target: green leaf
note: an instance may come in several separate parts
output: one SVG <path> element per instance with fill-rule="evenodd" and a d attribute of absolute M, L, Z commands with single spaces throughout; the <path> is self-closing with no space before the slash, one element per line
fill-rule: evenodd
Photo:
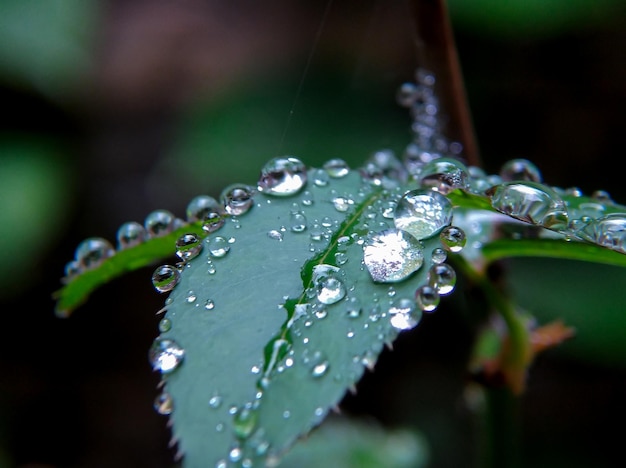
<path fill-rule="evenodd" d="M 303 441 L 295 446 L 282 460 L 280 466 L 286 468 L 316 468 L 322 466 L 331 466 L 335 468 L 417 468 L 426 466 L 428 461 L 428 448 L 425 441 L 415 433 L 405 430 L 383 431 L 380 427 L 362 422 L 351 422 L 341 419 L 328 421 Z"/>
<path fill-rule="evenodd" d="M 83 304 L 94 290 L 106 283 L 126 273 L 154 263 L 165 258 L 172 257 L 174 252 L 172 248 L 175 242 L 184 233 L 194 233 L 204 237 L 200 221 L 177 229 L 171 233 L 161 237 L 152 238 L 129 249 L 116 251 L 115 255 L 103 261 L 98 267 L 83 272 L 72 279 L 61 289 L 55 292 L 54 296 L 57 301 L 55 310 L 58 316 L 67 317 L 78 307 Z"/>
<path fill-rule="evenodd" d="M 389 308 L 402 298 L 415 310 L 415 289 L 426 283 L 432 249 L 442 246 L 437 236 L 423 241 L 424 265 L 407 280 L 391 284 L 373 282 L 363 263 L 363 242 L 370 229 L 376 232 L 393 227 L 393 220 L 382 215 L 385 203 L 401 194 L 399 190 L 391 193 L 364 182 L 356 171 L 343 178 L 333 179 L 325 186 L 310 184 L 308 191 L 294 197 L 276 198 L 257 193 L 254 208 L 235 222 L 231 219 L 205 242 L 204 253 L 192 260 L 182 271 L 180 282 L 167 300 L 166 318 L 172 327 L 158 338 L 172 340 L 185 350 L 184 362 L 175 371 L 164 376 L 166 393 L 172 397 L 174 410 L 172 414 L 173 434 L 188 466 L 213 466 L 229 459 L 262 459 L 279 456 L 300 436 L 310 431 L 360 378 L 366 367 L 372 367 L 385 343 L 393 340 L 399 331 L 391 325 Z M 316 284 L 313 272 L 319 265 L 334 265 L 338 271 L 330 274 L 345 286 L 345 298 L 331 304 L 323 304 L 316 296 Z M 212 258 L 206 252 L 218 236 L 230 240 L 230 252 L 221 258 Z M 292 210 L 301 210 L 309 221 L 309 230 L 294 233 L 289 229 Z M 334 201 L 338 196 L 350 201 L 348 211 Z M 208 258 L 217 272 L 208 274 Z M 418 308 L 412 315 L 417 321 L 422 314 Z M 321 239 L 317 240 L 316 225 L 321 229 Z M 360 313 L 348 314 L 356 306 Z M 213 307 L 207 311 L 207 300 Z"/>

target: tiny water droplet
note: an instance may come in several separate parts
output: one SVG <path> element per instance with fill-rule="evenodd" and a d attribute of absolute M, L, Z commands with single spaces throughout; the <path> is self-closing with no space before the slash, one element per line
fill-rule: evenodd
<path fill-rule="evenodd" d="M 316 310 L 315 315 L 318 319 L 325 319 L 323 318 L 327 317 L 327 310 L 324 308 Z"/>
<path fill-rule="evenodd" d="M 193 303 L 196 301 L 197 297 L 197 296 L 194 291 L 190 290 L 189 290 L 186 297 L 185 296 L 185 301 L 188 303 Z"/>
<path fill-rule="evenodd" d="M 440 296 L 450 294 L 454 289 L 456 282 L 456 273 L 450 265 L 443 263 L 439 264 L 436 264 L 431 267 L 429 271 L 429 285 L 436 289 L 436 290 Z"/>
<path fill-rule="evenodd" d="M 208 263 L 207 273 L 211 275 L 215 274 L 216 272 L 216 268 L 214 264 L 210 263 Z"/>
<path fill-rule="evenodd" d="M 292 232 L 299 233 L 304 231 L 307 227 L 307 220 L 304 214 L 300 212 L 292 212 L 290 216 L 290 228 Z"/>
<path fill-rule="evenodd" d="M 445 250 L 441 248 L 436 248 L 432 250 L 431 258 L 432 262 L 436 264 L 439 264 L 445 262 L 447 258 L 447 254 Z"/>
<path fill-rule="evenodd" d="M 313 205 L 314 201 L 313 195 L 309 191 L 305 191 L 302 195 L 301 203 L 306 206 L 310 206 Z"/>
<path fill-rule="evenodd" d="M 245 406 L 239 409 L 238 409 L 233 419 L 233 431 L 236 437 L 243 439 L 248 438 L 255 428 L 257 421 L 257 412 L 251 408 Z"/>
<path fill-rule="evenodd" d="M 258 190 L 269 195 L 280 196 L 288 196 L 293 195 L 300 191 L 306 185 L 307 179 L 307 174 L 306 167 L 303 162 L 298 159 L 290 157 L 284 158 L 275 158 L 270 160 L 262 169 L 258 184 Z"/>
<path fill-rule="evenodd" d="M 166 210 L 155 210 L 147 216 L 144 222 L 145 229 L 149 237 L 158 237 L 166 235 L 173 231 L 175 228 L 175 216 L 170 212 Z"/>
<path fill-rule="evenodd" d="M 315 169 L 313 172 L 313 181 L 316 186 L 322 187 L 328 185 L 329 181 L 329 176 L 327 172 L 322 169 Z"/>
<path fill-rule="evenodd" d="M 396 100 L 398 104 L 402 107 L 410 108 L 417 100 L 419 95 L 417 84 L 409 82 L 406 82 L 401 85 L 398 90 L 396 96 Z"/>
<path fill-rule="evenodd" d="M 315 378 L 319 378 L 323 376 L 327 373 L 329 369 L 329 365 L 328 361 L 324 359 L 314 365 L 311 370 L 311 375 Z"/>
<path fill-rule="evenodd" d="M 110 242 L 102 238 L 93 237 L 83 240 L 77 247 L 75 253 L 75 259 L 82 270 L 83 269 L 87 270 L 98 267 L 100 265 L 108 258 L 112 257 L 116 253 Z"/>
<path fill-rule="evenodd" d="M 215 308 L 215 304 L 213 300 L 209 299 L 205 301 L 205 303 L 204 308 L 207 310 L 212 310 Z"/>
<path fill-rule="evenodd" d="M 172 326 L 172 324 L 171 320 L 167 318 L 163 318 L 158 324 L 158 328 L 161 333 L 165 333 L 171 330 Z"/>
<path fill-rule="evenodd" d="M 340 178 L 344 177 L 348 174 L 350 170 L 348 164 L 344 160 L 340 159 L 332 159 L 324 163 L 323 167 L 331 178 Z"/>
<path fill-rule="evenodd" d="M 184 261 L 189 261 L 194 258 L 198 256 L 202 249 L 202 243 L 200 238 L 196 234 L 190 233 L 181 236 L 176 242 L 176 255 Z"/>
<path fill-rule="evenodd" d="M 456 189 L 464 189 L 468 188 L 468 181 L 469 177 L 467 169 L 461 162 L 451 158 L 440 158 L 432 161 L 424 166 L 420 173 L 420 181 L 422 186 L 430 188 L 445 195 Z"/>
<path fill-rule="evenodd" d="M 449 225 L 452 219 L 452 206 L 448 199 L 439 193 L 431 190 L 413 190 L 404 194 L 398 203 L 395 212 L 394 223 L 397 228 L 406 231 L 419 240 L 431 237 L 438 233 L 440 230 Z"/>
<path fill-rule="evenodd" d="M 253 188 L 244 184 L 232 184 L 224 189 L 220 197 L 224 207 L 224 210 L 229 214 L 233 216 L 239 216 L 248 212 L 252 207 L 254 203 L 253 196 Z"/>
<path fill-rule="evenodd" d="M 283 235 L 280 231 L 276 230 L 270 230 L 267 234 L 270 239 L 278 240 L 279 241 L 283 241 Z"/>
<path fill-rule="evenodd" d="M 396 229 L 388 229 L 372 235 L 364 247 L 364 262 L 373 280 L 377 282 L 395 282 L 403 280 L 421 267 L 424 259 L 422 247 L 417 239 L 404 231 Z"/>
<path fill-rule="evenodd" d="M 144 227 L 139 223 L 133 221 L 131 222 L 127 222 L 121 225 L 118 230 L 116 236 L 119 250 L 121 250 L 133 247 L 140 244 L 146 240 L 146 232 Z"/>
<path fill-rule="evenodd" d="M 613 202 L 611 195 L 607 191 L 603 190 L 596 190 L 591 194 L 591 198 L 596 201 L 605 203 L 609 203 Z"/>
<path fill-rule="evenodd" d="M 156 338 L 153 343 L 149 351 L 149 360 L 154 370 L 158 370 L 163 374 L 167 374 L 172 372 L 180 365 L 184 358 L 185 353 L 184 349 L 177 344 L 174 340 L 168 339 Z"/>
<path fill-rule="evenodd" d="M 461 228 L 454 226 L 449 226 L 442 231 L 440 235 L 440 240 L 444 248 L 448 251 L 455 253 L 460 252 L 466 244 L 466 237 L 465 233 Z"/>
<path fill-rule="evenodd" d="M 178 269 L 170 265 L 163 265 L 156 268 L 152 276 L 152 283 L 156 290 L 162 293 L 171 291 L 176 286 L 180 280 L 180 273 Z"/>
<path fill-rule="evenodd" d="M 438 306 L 440 301 L 440 297 L 438 291 L 433 287 L 428 285 L 424 285 L 417 289 L 415 295 L 415 299 L 418 306 L 422 311 L 427 312 L 433 312 Z"/>
<path fill-rule="evenodd" d="M 344 252 L 336 252 L 335 255 L 335 260 L 338 266 L 339 265 L 340 266 L 345 264 L 348 260 L 348 257 L 346 253 Z"/>
<path fill-rule="evenodd" d="M 154 402 L 154 408 L 159 414 L 164 415 L 170 415 L 173 410 L 173 400 L 170 394 L 166 392 L 163 392 L 157 396 Z"/>
<path fill-rule="evenodd" d="M 524 159 L 514 159 L 505 163 L 502 167 L 499 174 L 503 181 L 506 182 L 518 181 L 541 182 L 542 178 L 540 171 L 532 162 Z"/>
<path fill-rule="evenodd" d="M 282 415 L 284 419 L 286 419 L 290 418 L 291 414 L 292 413 L 288 410 L 284 410 Z"/>
<path fill-rule="evenodd" d="M 526 222 L 547 227 L 554 227 L 560 225 L 567 226 L 568 220 L 568 214 L 565 204 L 555 191 L 545 186 L 532 182 L 510 182 L 494 186 L 486 192 L 490 197 L 493 208 L 507 215 Z"/>
<path fill-rule="evenodd" d="M 347 212 L 352 204 L 353 204 L 353 201 L 347 198 L 341 197 L 335 197 L 332 201 L 333 205 L 338 212 Z"/>
<path fill-rule="evenodd" d="M 219 236 L 214 238 L 207 238 L 206 242 L 208 243 L 211 256 L 218 258 L 224 257 L 230 250 L 230 246 L 228 242 L 224 237 Z"/>
<path fill-rule="evenodd" d="M 209 400 L 208 404 L 210 408 L 215 409 L 219 408 L 222 404 L 223 400 L 221 396 L 216 394 L 209 399 Z"/>
<path fill-rule="evenodd" d="M 399 330 L 405 330 L 414 328 L 419 322 L 421 318 L 421 311 L 415 308 L 415 303 L 409 299 L 401 298 L 395 301 L 389 308 L 388 312 L 390 316 L 390 322 L 393 327 Z"/>
<path fill-rule="evenodd" d="M 210 214 L 219 214 L 222 208 L 218 202 L 212 197 L 205 195 L 199 195 L 191 200 L 187 206 L 186 211 L 186 216 L 189 223 L 205 219 Z"/>
<path fill-rule="evenodd" d="M 243 450 L 239 447 L 235 447 L 230 450 L 229 455 L 229 460 L 232 462 L 237 462 L 241 460 L 243 455 Z"/>
<path fill-rule="evenodd" d="M 346 311 L 349 318 L 356 318 L 360 317 L 362 311 L 361 304 L 358 298 L 352 297 L 346 300 Z"/>

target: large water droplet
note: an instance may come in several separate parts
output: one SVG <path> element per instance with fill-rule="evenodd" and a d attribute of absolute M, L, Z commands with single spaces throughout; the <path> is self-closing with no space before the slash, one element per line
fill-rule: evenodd
<path fill-rule="evenodd" d="M 262 169 L 258 184 L 259 191 L 272 195 L 279 196 L 289 196 L 295 194 L 303 188 L 307 181 L 307 174 L 306 167 L 303 162 L 298 159 L 291 157 L 285 158 L 275 158 L 269 161 Z"/>
<path fill-rule="evenodd" d="M 117 239 L 118 247 L 121 250 L 133 247 L 142 243 L 146 237 L 146 232 L 144 226 L 136 222 L 127 222 L 122 224 L 118 230 L 116 235 Z"/>
<path fill-rule="evenodd" d="M 176 242 L 176 255 L 184 261 L 188 261 L 198 256 L 202 249 L 202 241 L 196 234 L 190 233 L 181 236 Z"/>
<path fill-rule="evenodd" d="M 451 158 L 440 158 L 432 161 L 424 166 L 420 173 L 420 181 L 422 186 L 428 187 L 445 195 L 456 189 L 464 189 L 468 188 L 468 181 L 469 177 L 467 168 L 461 162 Z"/>
<path fill-rule="evenodd" d="M 447 258 L 447 254 L 445 250 L 441 248 L 436 248 L 432 250 L 431 258 L 432 262 L 438 264 L 445 262 Z"/>
<path fill-rule="evenodd" d="M 75 253 L 75 258 L 80 268 L 85 270 L 95 268 L 102 264 L 106 259 L 111 257 L 116 253 L 110 242 L 102 238 L 93 237 L 83 240 L 77 247 Z"/>
<path fill-rule="evenodd" d="M 460 252 L 466 244 L 466 237 L 465 233 L 461 228 L 454 226 L 449 226 L 443 230 L 440 234 L 440 240 L 444 248 L 448 251 L 455 253 Z"/>
<path fill-rule="evenodd" d="M 530 161 L 523 159 L 514 159 L 505 163 L 500 170 L 500 176 L 504 182 L 521 181 L 537 182 L 537 183 L 541 182 L 542 177 L 538 168 Z"/>
<path fill-rule="evenodd" d="M 404 298 L 402 298 L 395 301 L 389 308 L 388 313 L 389 311 L 391 325 L 395 328 L 401 330 L 413 329 L 419 322 L 422 314 L 420 310 L 416 309 L 414 301 Z"/>
<path fill-rule="evenodd" d="M 162 293 L 170 291 L 177 285 L 180 279 L 180 273 L 178 269 L 170 265 L 163 265 L 156 268 L 152 276 L 152 283 L 156 290 Z"/>
<path fill-rule="evenodd" d="M 348 164 L 344 160 L 336 158 L 337 159 L 332 159 L 324 163 L 323 167 L 327 172 L 330 177 L 335 178 L 340 178 L 344 177 L 348 174 L 350 170 Z"/>
<path fill-rule="evenodd" d="M 175 216 L 170 212 L 166 210 L 155 210 L 148 215 L 145 220 L 144 223 L 145 228 L 149 237 L 158 237 L 166 235 L 173 231 L 175 228 Z"/>
<path fill-rule="evenodd" d="M 450 224 L 452 217 L 452 206 L 448 199 L 439 193 L 431 190 L 415 190 L 405 193 L 398 203 L 395 212 L 394 223 L 397 228 L 408 232 L 419 240 L 431 237 Z"/>
<path fill-rule="evenodd" d="M 218 213 L 222 210 L 222 206 L 212 197 L 205 195 L 199 195 L 191 200 L 187 206 L 186 210 L 186 214 L 188 222 L 193 222 L 205 219 L 210 213 Z"/>
<path fill-rule="evenodd" d="M 205 233 L 209 234 L 214 232 L 221 228 L 225 223 L 225 217 L 218 212 L 208 212 L 202 219 L 203 223 L 202 225 L 202 229 Z"/>
<path fill-rule="evenodd" d="M 626 214 L 619 214 L 615 213 L 599 219 L 590 221 L 590 223 L 584 226 L 578 233 L 583 239 L 593 242 L 599 245 L 622 253 L 626 253 Z"/>
<path fill-rule="evenodd" d="M 396 282 L 404 279 L 421 267 L 424 259 L 421 244 L 416 238 L 404 231 L 396 229 L 388 229 L 372 236 L 364 246 L 364 262 L 373 280 L 379 282 Z"/>
<path fill-rule="evenodd" d="M 446 295 L 452 292 L 456 283 L 456 273 L 450 265 L 443 263 L 439 264 L 436 264 L 431 267 L 429 271 L 429 285 L 436 289 L 439 295 Z"/>
<path fill-rule="evenodd" d="M 171 330 L 172 326 L 172 324 L 171 320 L 167 318 L 163 318 L 159 323 L 158 326 L 160 332 L 165 333 Z"/>
<path fill-rule="evenodd" d="M 211 255 L 216 258 L 220 258 L 225 256 L 230 250 L 230 246 L 227 239 L 223 237 L 219 236 L 214 238 L 207 238 L 206 241 L 209 247 L 209 251 Z"/>
<path fill-rule="evenodd" d="M 149 351 L 149 360 L 154 370 L 158 370 L 163 374 L 167 374 L 172 372 L 180 365 L 184 358 L 185 353 L 184 349 L 177 344 L 174 340 L 168 339 L 156 338 Z"/>
<path fill-rule="evenodd" d="M 166 392 L 163 392 L 157 396 L 154 402 L 154 408 L 159 414 L 164 415 L 170 415 L 173 410 L 173 400 L 170 394 Z"/>
<path fill-rule="evenodd" d="M 567 210 L 563 201 L 553 190 L 543 185 L 532 182 L 510 182 L 493 187 L 486 192 L 491 198 L 492 207 L 501 212 L 522 221 L 547 227 L 566 226 L 568 217 Z"/>
<path fill-rule="evenodd" d="M 247 213 L 252 207 L 254 202 L 253 198 L 253 188 L 247 185 L 241 184 L 232 184 L 223 190 L 220 198 L 224 207 L 224 210 L 229 214 L 233 216 L 238 216 Z"/>

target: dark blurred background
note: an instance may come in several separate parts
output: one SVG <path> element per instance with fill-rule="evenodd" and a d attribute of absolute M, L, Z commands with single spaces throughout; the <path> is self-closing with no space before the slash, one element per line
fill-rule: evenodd
<path fill-rule="evenodd" d="M 145 354 L 157 331 L 156 312 L 164 300 L 151 289 L 149 267 L 102 288 L 68 320 L 54 318 L 52 295 L 77 244 L 87 236 L 113 238 L 120 223 L 142 219 L 159 207 L 182 216 L 189 199 L 198 194 L 216 195 L 230 182 L 254 182 L 263 163 L 275 155 L 293 154 L 313 166 L 338 156 L 356 167 L 373 151 L 388 147 L 400 153 L 409 140 L 409 115 L 395 105 L 395 90 L 416 68 L 415 33 L 408 2 L 335 0 L 325 16 L 326 1 L 172 0 L 5 0 L 0 3 L 0 211 L 0 244 L 6 264 L 0 272 L 3 342 L 0 360 L 0 466 L 109 467 L 172 467 L 165 420 L 151 409 L 159 376 L 151 373 Z M 586 193 L 604 188 L 618 201 L 626 201 L 623 150 L 626 96 L 626 7 L 621 0 L 449 1 L 451 13 L 484 168 L 493 173 L 509 158 L 529 158 L 540 167 L 547 182 L 561 187 L 578 186 Z M 621 442 L 618 429 L 626 416 L 626 321 L 622 271 L 561 262 L 526 261 L 509 263 L 510 284 L 519 301 L 544 321 L 560 317 L 578 328 L 578 338 L 541 358 L 530 374 L 529 388 L 520 405 L 521 464 L 535 466 L 614 466 Z M 431 448 L 431 466 L 472 466 L 476 459 L 475 422 L 464 401 L 466 363 L 471 344 L 472 303 L 461 289 L 415 330 L 401 337 L 392 353 L 385 352 L 376 370 L 359 384 L 359 393 L 344 402 L 345 413 L 375 419 L 388 428 L 409 427 L 423 432 Z"/>

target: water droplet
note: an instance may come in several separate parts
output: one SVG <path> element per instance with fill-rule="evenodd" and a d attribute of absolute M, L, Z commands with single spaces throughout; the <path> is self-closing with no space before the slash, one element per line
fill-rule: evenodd
<path fill-rule="evenodd" d="M 218 461 L 215 466 L 215 468 L 228 468 L 228 463 L 227 461 L 222 459 L 223 460 L 218 460 Z M 218 430 L 218 432 L 221 432 L 221 430 Z M 217 431 L 217 426 L 216 429 Z M 218 425 L 219 427 L 219 424 Z"/>
<path fill-rule="evenodd" d="M 166 392 L 163 392 L 157 396 L 154 402 L 154 408 L 159 414 L 164 415 L 170 415 L 173 410 L 173 400 L 170 394 Z"/>
<path fill-rule="evenodd" d="M 276 240 L 281 241 L 283 240 L 283 236 L 281 232 L 277 230 L 270 230 L 267 234 L 269 238 Z"/>
<path fill-rule="evenodd" d="M 248 212 L 252 207 L 254 203 L 253 197 L 253 188 L 247 185 L 241 184 L 232 184 L 223 190 L 220 198 L 224 206 L 225 211 L 232 216 L 239 216 Z"/>
<path fill-rule="evenodd" d="M 316 310 L 315 315 L 318 319 L 324 319 L 326 316 L 327 318 L 327 311 L 325 308 L 321 308 Z"/>
<path fill-rule="evenodd" d="M 532 162 L 524 159 L 514 159 L 505 163 L 500 170 L 500 176 L 504 182 L 521 181 L 537 182 L 537 183 L 541 182 L 542 178 L 540 171 Z"/>
<path fill-rule="evenodd" d="M 421 245 L 418 240 L 404 231 L 393 229 L 389 229 L 374 235 L 370 238 L 364 247 L 364 262 L 373 280 L 377 282 L 396 282 L 404 279 L 421 267 L 424 259 Z"/>
<path fill-rule="evenodd" d="M 65 265 L 64 273 L 65 275 L 65 280 L 67 280 L 71 279 L 77 275 L 81 272 L 81 269 L 79 263 L 74 260 L 69 262 Z"/>
<path fill-rule="evenodd" d="M 108 258 L 112 257 L 115 253 L 113 246 L 106 239 L 93 237 L 83 240 L 77 247 L 75 253 L 75 259 L 82 270 L 83 269 L 87 270 L 98 267 L 100 265 Z"/>
<path fill-rule="evenodd" d="M 346 253 L 342 252 L 336 252 L 335 255 L 335 260 L 338 266 L 339 265 L 340 266 L 345 264 L 348 260 L 348 257 Z"/>
<path fill-rule="evenodd" d="M 445 250 L 441 248 L 436 248 L 432 250 L 431 258 L 432 262 L 436 264 L 439 264 L 445 262 L 447 258 L 447 254 Z"/>
<path fill-rule="evenodd" d="M 340 159 L 332 159 L 324 163 L 323 167 L 331 178 L 340 178 L 344 177 L 348 174 L 350 170 L 348 164 L 344 160 Z"/>
<path fill-rule="evenodd" d="M 223 399 L 220 395 L 216 394 L 214 394 L 209 400 L 208 404 L 210 408 L 215 409 L 219 408 L 222 405 Z"/>
<path fill-rule="evenodd" d="M 186 297 L 185 296 L 185 301 L 190 304 L 195 302 L 197 298 L 197 296 L 194 291 L 190 290 L 189 290 Z"/>
<path fill-rule="evenodd" d="M 437 307 L 439 305 L 440 299 L 439 293 L 437 291 L 434 287 L 428 285 L 424 285 L 417 289 L 415 295 L 415 299 L 418 306 L 422 311 L 427 312 L 433 312 Z"/>
<path fill-rule="evenodd" d="M 163 318 L 158 324 L 158 328 L 160 332 L 165 333 L 171 330 L 172 326 L 172 324 L 171 320 L 167 318 Z"/>
<path fill-rule="evenodd" d="M 621 214 L 615 213 L 599 219 L 593 220 L 582 228 L 578 233 L 584 239 L 602 246 L 622 253 L 626 253 L 626 214 Z"/>
<path fill-rule="evenodd" d="M 180 273 L 178 269 L 170 265 L 164 265 L 157 267 L 152 276 L 152 283 L 156 290 L 162 293 L 171 291 L 178 283 L 180 279 Z"/>
<path fill-rule="evenodd" d="M 286 419 L 290 418 L 291 414 L 289 410 L 285 410 L 282 415 L 284 419 Z"/>
<path fill-rule="evenodd" d="M 189 261 L 194 258 L 198 256 L 202 249 L 202 243 L 200 238 L 196 234 L 190 233 L 181 236 L 176 242 L 176 255 L 184 261 Z"/>
<path fill-rule="evenodd" d="M 116 235 L 117 239 L 118 247 L 121 250 L 133 247 L 140 244 L 145 241 L 146 233 L 144 226 L 139 223 L 132 221 L 134 222 L 127 222 L 121 225 L 118 230 Z"/>
<path fill-rule="evenodd" d="M 464 189 L 468 188 L 468 181 L 469 177 L 467 169 L 463 163 L 451 158 L 440 158 L 432 161 L 424 166 L 420 173 L 420 181 L 422 186 L 428 187 L 445 195 L 456 189 Z"/>
<path fill-rule="evenodd" d="M 439 264 L 436 264 L 431 267 L 429 271 L 429 285 L 436 289 L 440 296 L 450 294 L 454 289 L 456 282 L 456 273 L 450 265 L 443 263 Z"/>
<path fill-rule="evenodd" d="M 454 226 L 449 226 L 442 231 L 440 235 L 440 240 L 444 248 L 449 251 L 455 253 L 460 252 L 466 244 L 466 237 L 465 233 L 461 228 Z"/>
<path fill-rule="evenodd" d="M 414 83 L 408 82 L 402 84 L 399 88 L 396 95 L 396 100 L 398 104 L 402 107 L 410 108 L 417 100 L 419 95 L 418 91 L 418 87 Z"/>
<path fill-rule="evenodd" d="M 599 202 L 606 203 L 612 203 L 613 201 L 610 194 L 607 191 L 603 190 L 596 190 L 591 194 L 591 198 Z"/>
<path fill-rule="evenodd" d="M 450 224 L 452 217 L 452 206 L 448 199 L 439 193 L 429 190 L 413 190 L 404 194 L 398 203 L 395 212 L 394 223 L 397 228 L 406 231 L 419 240 L 431 237 L 438 233 L 442 229 Z"/>
<path fill-rule="evenodd" d="M 304 231 L 307 227 L 307 220 L 304 214 L 300 212 L 292 212 L 290 216 L 290 228 L 292 232 L 299 233 Z"/>
<path fill-rule="evenodd" d="M 229 460 L 232 462 L 236 462 L 240 461 L 243 455 L 243 450 L 239 447 L 235 447 L 230 450 L 229 455 Z"/>
<path fill-rule="evenodd" d="M 315 378 L 319 378 L 325 375 L 328 371 L 330 366 L 327 360 L 323 357 L 319 357 L 316 361 L 316 363 L 312 366 L 311 371 L 311 375 Z"/>
<path fill-rule="evenodd" d="M 258 190 L 271 195 L 280 196 L 289 196 L 295 194 L 305 186 L 307 179 L 307 174 L 306 167 L 303 162 L 295 158 L 289 157 L 285 158 L 275 158 L 270 160 L 262 169 L 258 184 Z"/>
<path fill-rule="evenodd" d="M 328 185 L 329 181 L 329 176 L 327 172 L 322 169 L 315 169 L 313 172 L 313 181 L 316 186 L 322 187 Z"/>
<path fill-rule="evenodd" d="M 501 212 L 522 221 L 547 227 L 566 226 L 568 221 L 568 214 L 564 203 L 558 195 L 551 189 L 543 185 L 531 182 L 523 182 L 517 183 L 513 182 L 499 185 L 491 188 L 486 192 L 491 198 L 492 207 Z"/>
<path fill-rule="evenodd" d="M 416 81 L 423 86 L 432 87 L 436 84 L 436 77 L 434 73 L 429 70 L 419 67 L 415 73 Z"/>
<path fill-rule="evenodd" d="M 395 301 L 389 308 L 390 322 L 393 327 L 399 330 L 405 330 L 414 328 L 419 322 L 421 318 L 421 311 L 415 308 L 415 303 L 409 299 L 401 298 Z"/>
<path fill-rule="evenodd" d="M 205 303 L 204 308 L 207 310 L 212 310 L 215 308 L 215 304 L 213 300 L 209 299 L 205 301 Z"/>
<path fill-rule="evenodd" d="M 346 300 L 346 311 L 349 318 L 358 318 L 361 314 L 362 311 L 361 304 L 358 298 L 352 297 Z"/>
<path fill-rule="evenodd" d="M 313 195 L 309 191 L 305 191 L 302 195 L 302 199 L 301 200 L 302 204 L 306 206 L 310 206 L 313 205 L 314 201 Z"/>
<path fill-rule="evenodd" d="M 206 242 L 208 243 L 211 256 L 218 258 L 224 257 L 230 250 L 230 246 L 228 242 L 224 237 L 219 236 L 214 238 L 207 238 Z"/>
<path fill-rule="evenodd" d="M 233 419 L 233 431 L 236 436 L 241 439 L 245 439 L 248 438 L 255 428 L 257 421 L 257 412 L 249 407 L 243 406 L 242 408 L 238 409 Z"/>
<path fill-rule="evenodd" d="M 219 214 L 223 207 L 212 197 L 205 195 L 199 195 L 191 200 L 187 206 L 186 211 L 186 216 L 189 223 L 205 219 L 210 214 L 215 213 Z"/>
<path fill-rule="evenodd" d="M 215 265 L 211 262 L 209 260 L 208 264 L 207 271 L 208 274 L 213 275 L 217 272 Z"/>
<path fill-rule="evenodd" d="M 209 212 L 204 216 L 203 220 L 202 229 L 205 233 L 209 234 L 214 232 L 221 228 L 225 223 L 225 217 L 220 214 L 221 213 L 215 212 Z"/>
<path fill-rule="evenodd" d="M 347 212 L 350 208 L 350 206 L 354 204 L 353 200 L 343 197 L 335 197 L 332 201 L 333 205 L 338 212 Z"/>
<path fill-rule="evenodd" d="M 185 351 L 174 340 L 168 339 L 156 338 L 149 351 L 149 360 L 154 370 L 158 370 L 163 374 L 167 374 L 172 372 L 180 365 L 184 358 Z"/>
<path fill-rule="evenodd" d="M 166 235 L 173 231 L 175 228 L 175 216 L 170 212 L 166 210 L 155 210 L 146 217 L 144 224 L 146 231 L 149 237 L 158 237 Z"/>
<path fill-rule="evenodd" d="M 333 277 L 328 277 L 319 280 L 317 284 L 317 297 L 320 302 L 327 305 L 336 303 L 346 295 L 346 290 L 342 281 Z"/>

